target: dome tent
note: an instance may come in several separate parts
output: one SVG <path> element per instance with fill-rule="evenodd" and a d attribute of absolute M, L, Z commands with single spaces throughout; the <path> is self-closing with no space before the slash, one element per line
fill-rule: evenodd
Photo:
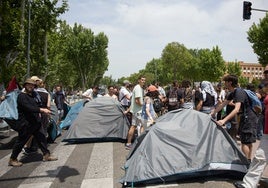
<path fill-rule="evenodd" d="M 125 141 L 128 132 L 129 126 L 128 120 L 124 114 L 123 115 L 124 110 L 119 102 L 110 97 L 99 97 L 93 100 L 86 103 L 84 107 L 83 107 L 74 121 L 64 136 L 63 142 L 83 142 L 106 141 Z"/>
<path fill-rule="evenodd" d="M 246 158 L 229 135 L 223 128 L 216 125 L 209 115 L 193 110 L 186 109 L 180 110 L 172 111 L 160 117 L 154 126 L 140 136 L 133 147 L 128 156 L 125 165 L 125 174 L 120 181 L 123 185 L 129 186 L 144 185 L 178 181 L 184 181 L 190 178 L 198 178 L 218 176 L 242 178 L 247 170 L 248 162 Z"/>

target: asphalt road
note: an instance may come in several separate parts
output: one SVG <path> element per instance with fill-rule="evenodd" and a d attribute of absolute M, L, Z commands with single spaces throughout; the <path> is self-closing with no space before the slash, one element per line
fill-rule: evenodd
<path fill-rule="evenodd" d="M 56 188 L 60 187 L 73 188 L 118 188 L 123 186 L 119 183 L 119 179 L 124 175 L 124 171 L 121 168 L 124 164 L 128 151 L 124 149 L 124 144 L 119 142 L 88 143 L 82 144 L 68 144 L 61 142 L 62 136 L 57 139 L 55 143 L 49 145 L 49 148 L 53 154 L 59 158 L 59 161 L 47 162 L 42 162 L 42 155 L 40 151 L 39 152 L 28 156 L 21 154 L 19 157 L 24 164 L 22 167 L 14 168 L 7 165 L 10 156 L 11 148 L 1 149 L 0 152 L 0 188 L 29 188 Z M 195 187 L 202 188 L 233 188 L 232 182 L 236 180 L 226 179 L 193 179 L 186 182 L 174 182 L 169 184 L 153 185 L 146 187 L 156 187 L 160 188 L 165 187 L 191 188 Z M 262 188 L 267 186 L 261 186 Z"/>

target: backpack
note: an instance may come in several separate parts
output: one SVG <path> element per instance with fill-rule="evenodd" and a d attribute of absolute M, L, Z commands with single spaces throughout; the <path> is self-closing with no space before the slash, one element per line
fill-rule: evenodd
<path fill-rule="evenodd" d="M 163 106 L 163 104 L 160 98 L 156 98 L 154 99 L 153 100 L 153 106 L 156 113 L 161 111 L 161 110 Z"/>
<path fill-rule="evenodd" d="M 185 94 L 184 101 L 185 103 L 190 102 L 192 102 L 193 98 L 192 91 L 190 88 L 188 92 L 185 91 L 187 90 L 185 87 L 184 92 L 184 96 Z"/>
<path fill-rule="evenodd" d="M 170 106 L 174 106 L 178 105 L 178 90 L 177 89 L 173 89 L 171 90 L 170 90 L 168 99 L 168 103 Z"/>
<path fill-rule="evenodd" d="M 262 111 L 262 105 L 255 92 L 252 91 L 247 89 L 244 89 L 244 90 L 246 93 L 249 99 L 250 106 L 253 111 L 258 114 L 260 114 Z"/>

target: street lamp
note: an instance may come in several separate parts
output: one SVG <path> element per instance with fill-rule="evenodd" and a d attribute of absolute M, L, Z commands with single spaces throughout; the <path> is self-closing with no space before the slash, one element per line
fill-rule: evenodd
<path fill-rule="evenodd" d="M 27 78 L 31 77 L 30 76 L 30 30 L 31 14 L 31 0 L 28 0 L 28 37 L 27 52 Z"/>

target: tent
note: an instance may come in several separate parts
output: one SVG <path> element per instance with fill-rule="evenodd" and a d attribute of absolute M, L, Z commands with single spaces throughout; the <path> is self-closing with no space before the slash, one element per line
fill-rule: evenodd
<path fill-rule="evenodd" d="M 84 101 L 80 101 L 76 103 L 71 107 L 63 121 L 61 122 L 59 126 L 61 129 L 65 128 L 69 128 L 73 122 L 76 118 L 83 107 Z"/>
<path fill-rule="evenodd" d="M 121 178 L 120 182 L 124 185 L 128 186 L 153 184 L 177 181 L 186 181 L 193 178 L 199 178 L 219 176 L 242 178 L 245 173 L 249 164 L 246 158 L 235 143 L 224 129 L 216 125 L 209 115 L 194 110 L 184 109 L 169 112 L 159 117 L 158 121 L 148 130 L 137 139 L 128 156 L 124 166 L 125 170 L 125 175 Z"/>
<path fill-rule="evenodd" d="M 110 97 L 100 97 L 88 102 L 82 109 L 64 136 L 63 142 L 81 142 L 104 141 L 123 141 L 126 139 L 129 127 L 128 121 L 125 115 L 123 114 L 124 110 L 120 103 L 114 99 Z"/>

